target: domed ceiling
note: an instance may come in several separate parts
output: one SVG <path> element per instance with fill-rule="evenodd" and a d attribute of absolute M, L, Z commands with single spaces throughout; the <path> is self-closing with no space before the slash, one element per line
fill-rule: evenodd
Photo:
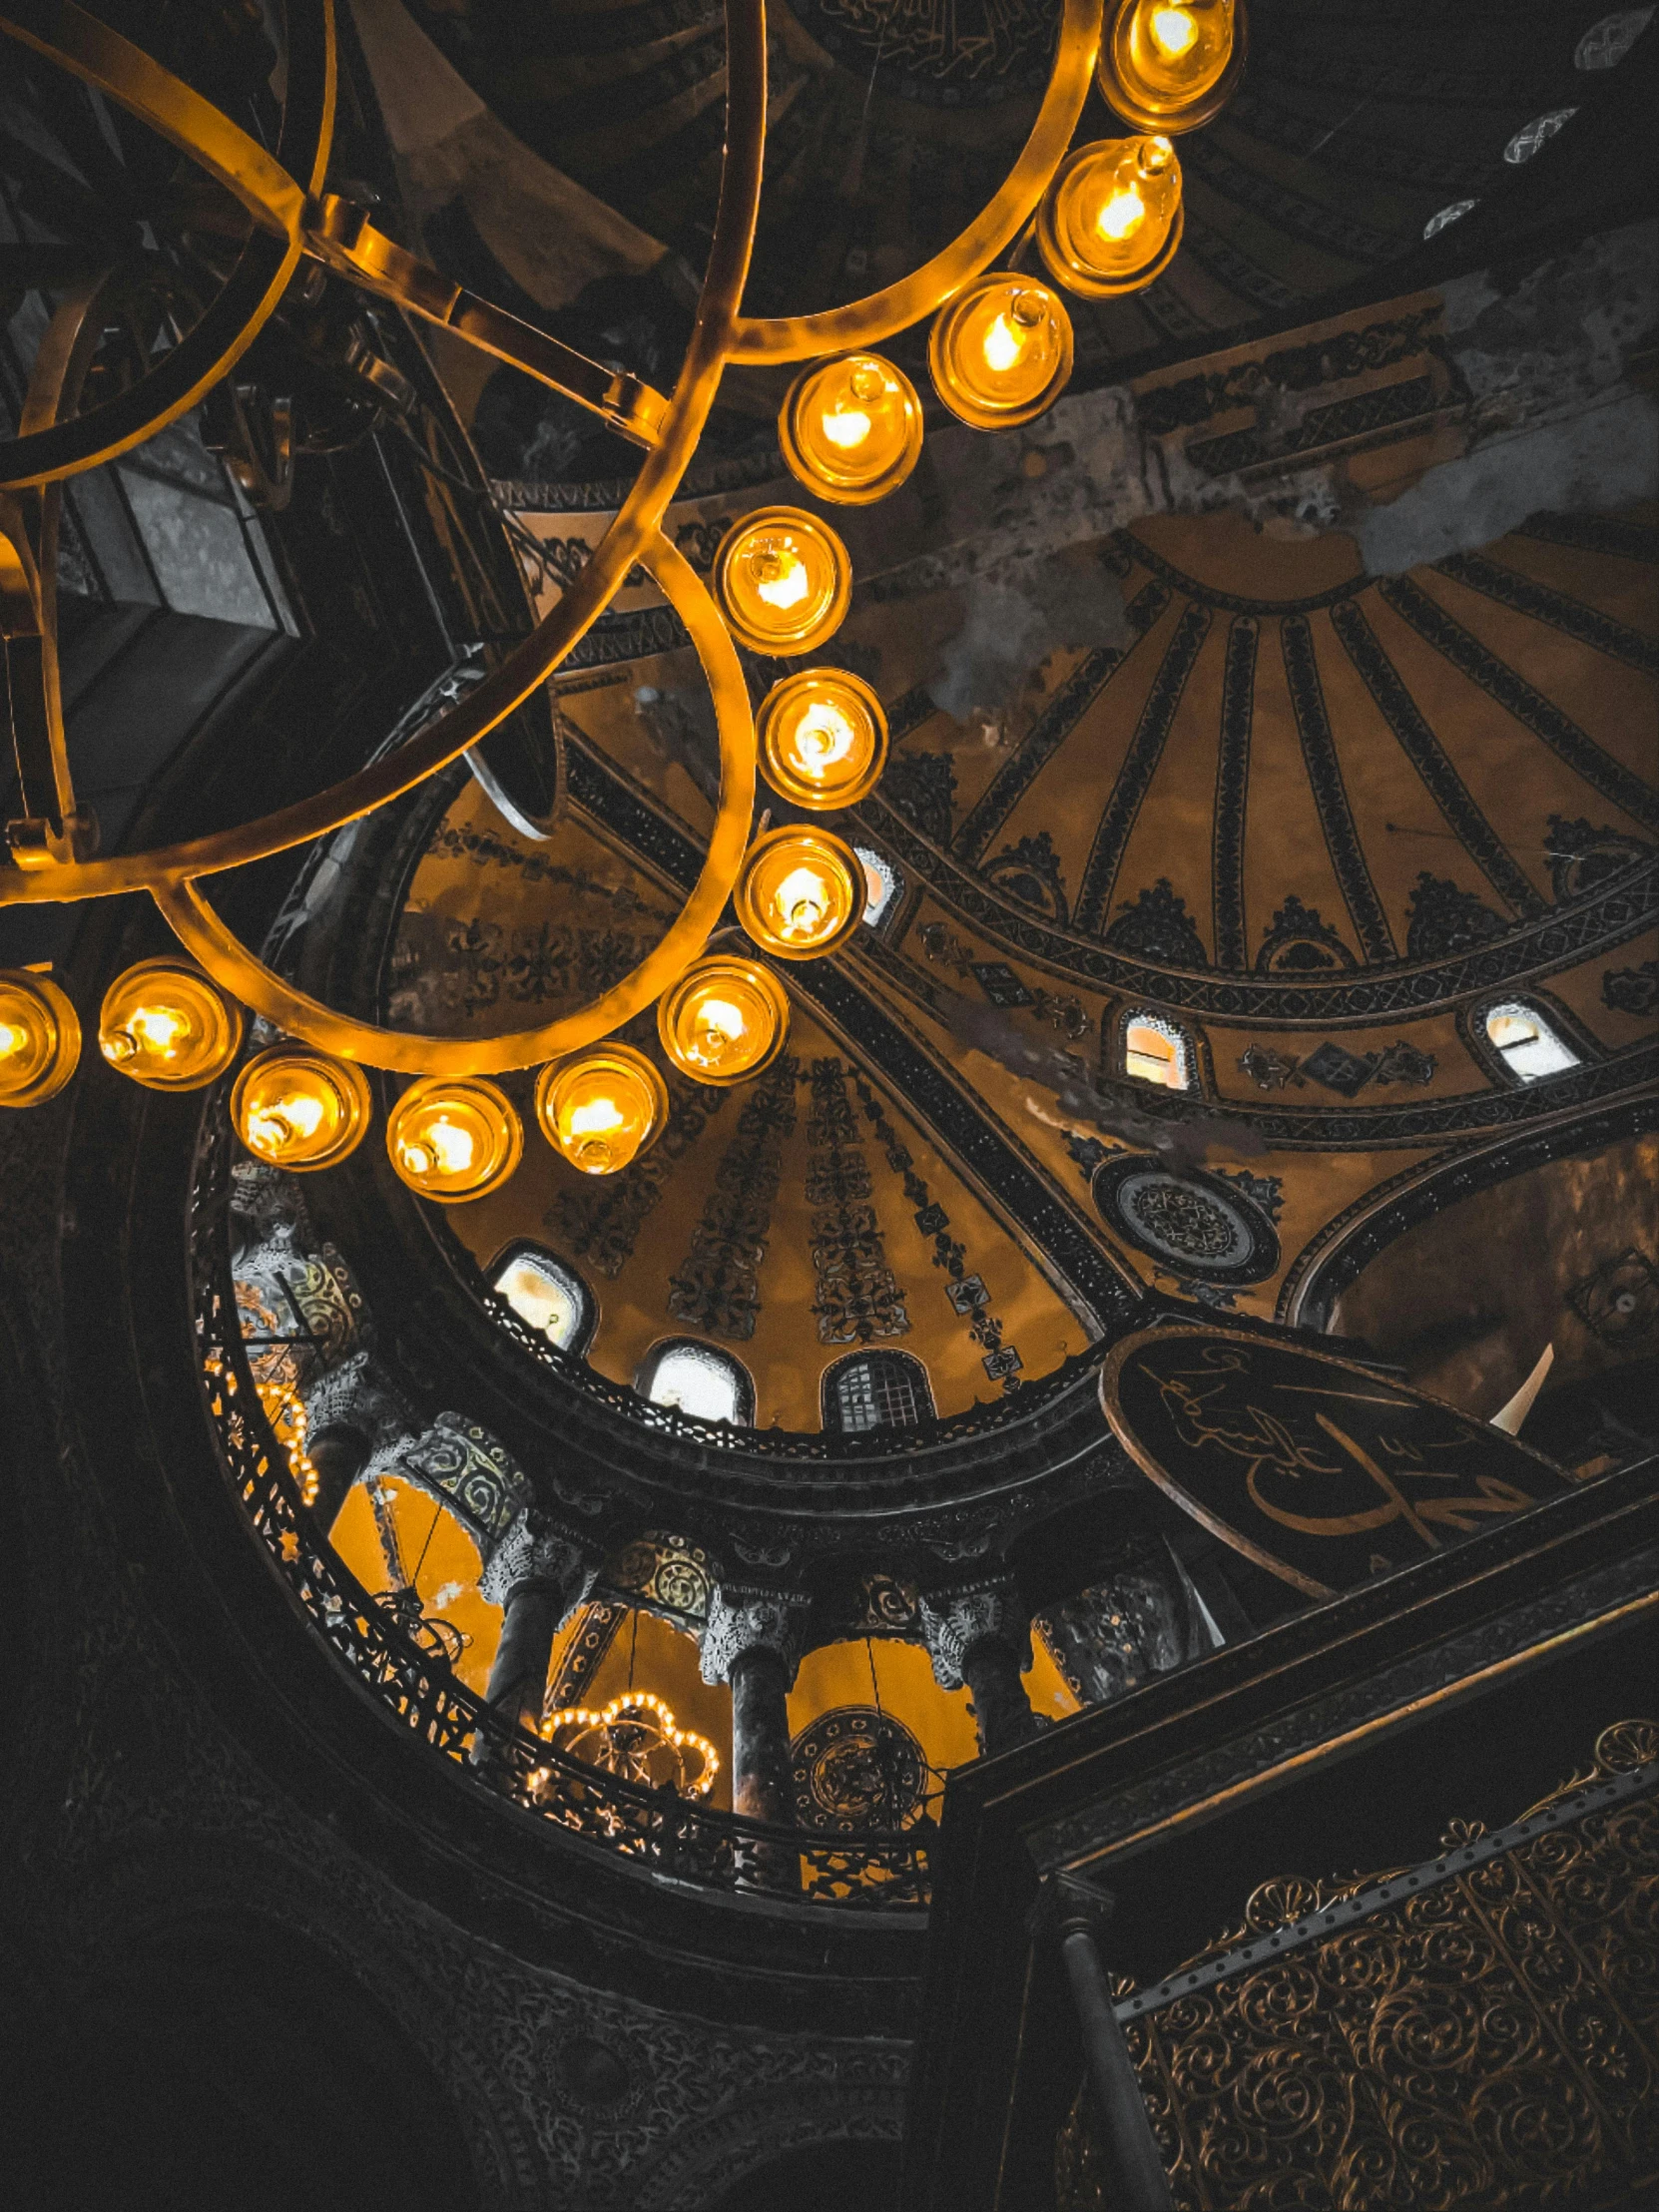
<path fill-rule="evenodd" d="M 941 1415 L 1044 1376 L 1099 1335 L 1103 1313 L 1139 1282 L 1266 1314 L 1286 1301 L 1313 1240 L 1377 1186 L 1529 1108 L 1469 1014 L 1525 979 L 1580 1064 L 1551 1097 L 1562 1108 L 1630 1082 L 1647 1035 L 1637 886 L 1649 876 L 1659 810 L 1650 786 L 1656 647 L 1648 509 L 1606 522 L 1540 522 L 1486 550 L 1392 579 L 1367 578 L 1349 537 L 1275 538 L 1227 516 L 1151 519 L 1070 556 L 1071 634 L 1112 641 L 1038 648 L 1005 706 L 959 719 L 935 705 L 943 648 L 965 619 L 958 594 L 857 607 L 830 655 L 874 680 L 891 717 L 894 749 L 878 792 L 838 827 L 883 866 L 889 894 L 850 955 L 780 970 L 794 1003 L 788 1053 L 767 1076 L 724 1093 L 677 1081 L 665 1140 L 616 1181 L 586 1179 L 545 1148 L 453 1223 L 482 1268 L 526 1240 L 577 1268 L 598 1302 L 591 1362 L 626 1382 L 659 1341 L 684 1334 L 729 1347 L 754 1377 L 759 1424 L 817 1428 L 825 1369 L 857 1348 L 901 1349 L 923 1360 Z M 484 1034 L 580 1002 L 628 970 L 667 926 L 706 832 L 718 769 L 692 657 L 671 649 L 565 675 L 556 688 L 573 805 L 550 841 L 516 839 L 474 787 L 459 789 L 412 876 L 389 974 L 393 1020 Z M 1186 1091 L 1134 1080 L 1123 1047 L 1130 1015 L 1162 1021 L 1191 1055 Z M 638 590 L 617 645 L 651 643 L 650 591 Z"/>
<path fill-rule="evenodd" d="M 1381 272 L 1421 260 L 1425 239 L 1469 239 L 1597 198 L 1627 178 L 1634 86 L 1619 70 L 1646 23 L 1640 11 L 1563 10 L 1554 4 L 1324 8 L 1289 0 L 1252 0 L 1246 78 L 1219 120 L 1182 140 L 1188 215 L 1182 250 L 1166 275 L 1131 300 L 1076 304 L 1078 389 L 1109 363 L 1303 315 L 1312 301 L 1376 285 Z M 993 194 L 1037 111 L 1060 12 L 1055 0 L 960 9 L 929 0 L 787 0 L 770 18 L 768 184 L 747 306 L 753 314 L 809 311 L 859 295 L 919 265 L 960 230 Z M 636 6 L 501 4 L 501 0 L 408 0 L 411 17 L 519 141 L 694 268 L 700 268 L 712 225 L 725 112 L 724 24 L 719 9 L 695 0 Z M 590 302 L 620 355 L 661 346 L 670 321 L 647 288 Z M 448 253 L 488 255 L 492 249 L 457 208 L 444 217 Z M 1122 128 L 1093 94 L 1078 139 L 1118 135 Z M 391 0 L 358 8 L 382 24 Z"/>

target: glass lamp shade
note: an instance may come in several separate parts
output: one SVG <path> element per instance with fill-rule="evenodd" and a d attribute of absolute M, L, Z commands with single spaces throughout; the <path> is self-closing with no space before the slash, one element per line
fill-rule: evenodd
<path fill-rule="evenodd" d="M 643 1053 L 622 1044 L 605 1044 L 543 1069 L 535 1093 L 536 1117 L 551 1144 L 573 1165 L 586 1174 L 612 1174 L 628 1166 L 660 1133 L 668 1114 L 668 1089 L 660 1072 Z"/>
<path fill-rule="evenodd" d="M 442 1204 L 456 1204 L 481 1197 L 504 1183 L 518 1166 L 522 1150 L 522 1126 L 514 1106 L 497 1086 L 481 1078 L 439 1077 L 416 1080 L 400 1097 L 388 1116 L 386 1135 L 388 1155 L 398 1178 L 421 1195 Z"/>
<path fill-rule="evenodd" d="M 792 386 L 779 416 L 781 447 L 791 471 L 811 490 L 829 501 L 862 505 L 883 498 L 907 477 L 920 454 L 923 432 L 921 407 L 914 389 L 903 373 L 875 354 L 855 353 L 804 370 Z"/>
<path fill-rule="evenodd" d="M 1140 130 L 1169 136 L 1210 123 L 1232 94 L 1246 57 L 1245 0 L 1108 0 L 1097 71 L 1101 93 L 1113 111 Z"/>
<path fill-rule="evenodd" d="M 81 1026 L 72 1003 L 59 985 L 46 975 L 23 970 L 0 971 L 0 1107 L 23 1108 L 47 1101 L 61 1091 L 75 1073 L 81 1046 Z"/>
<path fill-rule="evenodd" d="M 231 1065 L 242 1043 L 243 1011 L 197 968 L 174 959 L 159 958 L 138 963 L 116 979 L 105 995 L 100 1012 L 99 1047 L 106 1061 L 143 1086 L 172 1092 L 209 1085 Z"/>
<path fill-rule="evenodd" d="M 1017 426 L 1038 417 L 1059 395 L 1072 373 L 1073 329 L 1061 301 L 1045 284 L 1005 271 L 980 276 L 937 313 L 929 333 L 928 364 L 938 396 L 952 412 L 975 428 L 994 430 Z"/>
<path fill-rule="evenodd" d="M 1076 151 L 1063 163 L 1039 209 L 1037 233 L 1042 260 L 1056 279 L 1084 297 L 1105 298 L 1132 292 L 1152 282 L 1168 267 L 1179 246 L 1184 224 L 1181 168 L 1167 137 L 1150 136 L 1096 143 Z"/>
<path fill-rule="evenodd" d="M 666 1054 L 681 1071 L 704 1084 L 728 1085 L 756 1075 L 778 1057 L 789 1031 L 788 998 L 781 984 L 764 965 L 735 956 L 719 955 L 698 962 L 658 1001 L 659 1034 Z"/>
<path fill-rule="evenodd" d="M 774 790 L 804 809 L 824 811 L 849 807 L 875 787 L 885 765 L 888 735 L 886 720 L 876 693 L 860 679 L 839 669 L 818 669 L 785 678 L 770 691 L 759 716 L 760 761 L 764 775 Z"/>
<path fill-rule="evenodd" d="M 757 945 L 781 958 L 813 959 L 840 947 L 861 919 L 867 888 L 863 865 L 849 846 L 828 832 L 785 827 L 767 832 L 752 845 L 734 897 L 739 918 Z"/>
<path fill-rule="evenodd" d="M 232 1121 L 243 1143 L 255 1157 L 293 1172 L 309 1172 L 331 1166 L 353 1151 L 366 1132 L 371 1118 L 371 1097 L 366 1077 L 356 1065 L 296 1046 L 276 1045 L 260 1054 L 242 1070 L 232 1092 Z"/>
<path fill-rule="evenodd" d="M 778 507 L 759 510 L 734 527 L 723 540 L 715 565 L 716 587 L 731 629 L 742 643 L 763 654 L 791 656 L 815 650 L 831 636 L 845 616 L 851 591 L 851 562 L 843 544 L 828 525 L 800 509 Z"/>

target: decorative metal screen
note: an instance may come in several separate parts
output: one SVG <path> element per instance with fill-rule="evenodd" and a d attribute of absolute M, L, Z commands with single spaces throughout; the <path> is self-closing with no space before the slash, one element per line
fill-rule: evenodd
<path fill-rule="evenodd" d="M 1539 2212 L 1653 2204 L 1659 2191 L 1659 1726 L 1639 1720 L 1603 1732 L 1593 1768 L 1501 1832 L 1453 1823 L 1437 1861 L 1345 1885 L 1269 1882 L 1252 1896 L 1243 1927 L 1151 1989 L 1124 1988 L 1117 2005 L 1181 2212 Z M 1081 2096 L 1059 2138 L 1056 2184 L 1061 2212 L 1110 2212 L 1090 2111 Z"/>

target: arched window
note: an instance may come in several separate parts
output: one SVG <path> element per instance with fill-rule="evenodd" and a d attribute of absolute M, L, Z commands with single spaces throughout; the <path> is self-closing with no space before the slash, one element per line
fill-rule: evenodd
<path fill-rule="evenodd" d="M 1192 1053 L 1189 1041 L 1179 1027 L 1153 1012 L 1142 1010 L 1130 1013 L 1124 1026 L 1124 1066 L 1126 1074 L 1138 1080 L 1178 1090 L 1193 1087 Z"/>
<path fill-rule="evenodd" d="M 862 918 L 865 925 L 874 926 L 889 911 L 902 886 L 902 879 L 898 871 L 887 857 L 868 845 L 858 844 L 853 848 L 863 867 L 866 880 L 866 902 Z"/>
<path fill-rule="evenodd" d="M 859 1432 L 886 1426 L 912 1425 L 935 1418 L 935 1408 L 926 1369 L 919 1360 L 899 1352 L 858 1353 L 834 1362 L 825 1373 L 822 1384 L 823 1425 L 830 1431 Z"/>
<path fill-rule="evenodd" d="M 585 1348 L 593 1328 L 594 1312 L 592 1297 L 576 1273 L 538 1246 L 522 1245 L 511 1248 L 497 1264 L 491 1285 L 529 1327 L 559 1349 L 579 1353 Z"/>
<path fill-rule="evenodd" d="M 642 1364 L 635 1387 L 653 1403 L 674 1407 L 708 1421 L 752 1426 L 755 1408 L 754 1384 L 748 1371 L 733 1357 L 699 1340 L 679 1339 L 656 1346 Z"/>
<path fill-rule="evenodd" d="M 1534 1007 L 1520 1002 L 1506 1002 L 1487 1009 L 1482 1018 L 1485 1035 L 1507 1072 L 1517 1082 L 1530 1083 L 1578 1065 L 1579 1059 Z"/>

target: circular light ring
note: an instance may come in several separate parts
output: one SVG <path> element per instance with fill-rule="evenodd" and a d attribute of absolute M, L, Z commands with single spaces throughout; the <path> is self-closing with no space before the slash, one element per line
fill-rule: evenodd
<path fill-rule="evenodd" d="M 1171 155 L 1178 200 L 1161 247 L 1146 263 L 1123 274 L 1107 274 L 1091 264 L 1080 249 L 1087 235 L 1076 219 L 1079 190 L 1086 182 L 1093 164 L 1139 142 L 1131 141 L 1100 141 L 1075 151 L 1062 166 L 1037 212 L 1037 242 L 1043 262 L 1055 279 L 1080 296 L 1097 299 L 1122 296 L 1145 288 L 1167 270 L 1179 249 L 1184 231 L 1185 205 L 1179 162 Z"/>
<path fill-rule="evenodd" d="M 741 923 L 757 944 L 776 957 L 795 960 L 815 959 L 836 950 L 852 935 L 861 919 L 868 892 L 863 865 L 848 844 L 825 831 L 787 826 L 765 832 L 752 846 L 733 900 Z M 800 868 L 818 869 L 828 879 L 831 897 L 831 925 L 810 943 L 784 933 L 773 916 L 772 901 L 791 873 Z"/>
<path fill-rule="evenodd" d="M 781 680 L 767 695 L 758 718 L 761 769 L 772 789 L 795 804 L 811 811 L 831 811 L 850 807 L 874 789 L 886 765 L 889 729 L 879 698 L 868 684 L 848 671 L 831 668 L 804 671 Z M 854 746 L 843 775 L 830 771 L 814 778 L 792 751 L 791 737 L 812 708 L 833 708 L 853 732 Z"/>
<path fill-rule="evenodd" d="M 75 1073 L 83 1039 L 78 1015 L 65 990 L 47 975 L 25 970 L 0 970 L 0 1044 L 10 1048 L 0 1051 L 0 1107 L 20 1109 L 43 1103 L 60 1093 Z M 23 1032 L 22 1042 L 16 1042 L 8 1032 Z"/>
<path fill-rule="evenodd" d="M 684 1074 L 701 1083 L 723 1087 L 753 1078 L 773 1063 L 782 1051 L 789 1031 L 789 1001 L 783 986 L 765 965 L 738 956 L 722 954 L 698 962 L 661 999 L 658 1010 L 658 1033 L 667 1056 Z M 702 1056 L 696 1042 L 696 1015 L 700 1004 L 717 997 L 734 1006 L 754 1023 L 755 1050 L 739 1065 Z"/>
<path fill-rule="evenodd" d="M 734 635 L 752 650 L 767 655 L 791 657 L 818 649 L 841 626 L 851 599 L 851 561 L 841 540 L 829 526 L 804 510 L 782 506 L 759 509 L 726 533 L 715 564 L 715 582 L 723 612 Z M 784 605 L 774 605 L 760 595 L 765 590 L 794 590 L 800 580 L 799 597 Z M 756 572 L 760 563 L 796 564 L 776 579 L 762 579 Z"/>
<path fill-rule="evenodd" d="M 553 1148 L 583 1173 L 619 1173 L 651 1146 L 665 1125 L 669 1110 L 668 1087 L 659 1069 L 644 1053 L 624 1044 L 606 1043 L 544 1068 L 537 1082 L 533 1103 L 537 1121 Z M 568 1129 L 572 1098 L 578 1087 L 596 1077 L 613 1079 L 644 1117 L 646 1126 L 624 1156 L 605 1166 L 584 1163 L 575 1151 L 576 1135 Z"/>
<path fill-rule="evenodd" d="M 1046 285 L 1012 272 L 990 272 L 965 288 L 936 315 L 929 333 L 928 362 L 935 390 L 949 410 L 972 427 L 994 431 L 1018 426 L 1040 416 L 1062 392 L 1072 373 L 1074 346 L 1072 326 L 1061 301 Z M 1050 369 L 1041 386 L 1019 393 L 999 394 L 991 371 L 970 359 L 976 333 L 1000 320 L 1011 330 L 1015 299 L 1021 296 L 1041 300 L 1054 335 Z"/>
<path fill-rule="evenodd" d="M 500 1187 L 515 1171 L 522 1155 L 523 1131 L 518 1112 L 498 1086 L 482 1078 L 433 1076 L 416 1080 L 399 1098 L 387 1117 L 386 1147 L 394 1172 L 416 1193 L 439 1204 L 458 1204 L 477 1199 Z"/>
<path fill-rule="evenodd" d="M 289 1044 L 276 1044 L 246 1063 L 232 1090 L 231 1117 L 240 1139 L 254 1157 L 291 1172 L 311 1172 L 332 1166 L 350 1154 L 366 1134 L 373 1112 L 368 1080 L 357 1065 Z M 315 1125 L 307 1130 L 297 1117 L 288 1122 L 293 1134 L 285 1141 L 278 1141 L 272 1122 L 289 1118 L 282 1112 L 291 1100 L 308 1098 L 320 1109 Z"/>
<path fill-rule="evenodd" d="M 804 485 L 825 499 L 843 504 L 870 504 L 886 496 L 909 476 L 922 448 L 923 422 L 920 400 L 906 375 L 880 356 L 862 351 L 805 369 L 793 383 L 779 415 L 780 445 L 789 468 Z M 860 417 L 867 427 L 863 436 L 851 442 L 837 441 L 826 427 L 830 420 L 855 426 Z"/>
<path fill-rule="evenodd" d="M 1217 75 L 1188 96 L 1166 92 L 1149 83 L 1137 61 L 1137 32 L 1154 10 L 1157 0 L 1107 0 L 1097 63 L 1097 80 L 1101 94 L 1112 111 L 1142 132 L 1173 136 L 1204 126 L 1213 120 L 1231 99 L 1244 68 L 1247 46 L 1246 0 L 1197 0 L 1193 13 L 1226 6 L 1231 14 L 1231 45 L 1228 59 Z"/>
<path fill-rule="evenodd" d="M 121 1073 L 145 1087 L 170 1092 L 200 1089 L 224 1074 L 241 1048 L 244 1029 L 243 1010 L 200 968 L 177 958 L 159 957 L 137 963 L 115 979 L 106 992 L 100 1010 L 99 1047 L 105 1059 Z M 192 1034 L 171 1065 L 166 1056 L 165 1032 L 169 1023 L 182 1023 Z"/>

